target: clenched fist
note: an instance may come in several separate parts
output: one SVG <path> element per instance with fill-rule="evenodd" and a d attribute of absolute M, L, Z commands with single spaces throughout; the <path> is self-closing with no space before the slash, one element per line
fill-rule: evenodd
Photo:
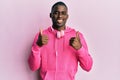
<path fill-rule="evenodd" d="M 76 37 L 73 37 L 71 38 L 69 43 L 70 45 L 71 46 L 75 49 L 77 50 L 81 48 L 82 46 L 79 36 L 79 32 L 76 32 Z"/>
<path fill-rule="evenodd" d="M 40 30 L 40 31 L 37 42 L 36 42 L 39 47 L 40 45 L 40 47 L 47 44 L 48 42 L 48 36 L 42 34 L 42 30 Z"/>

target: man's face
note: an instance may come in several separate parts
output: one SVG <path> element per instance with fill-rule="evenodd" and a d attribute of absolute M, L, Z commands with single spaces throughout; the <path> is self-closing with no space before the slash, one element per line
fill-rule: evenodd
<path fill-rule="evenodd" d="M 51 19 L 52 17 L 53 26 L 57 28 L 64 27 L 65 27 L 66 22 L 68 17 L 67 8 L 63 5 L 57 5 L 59 6 L 55 6 L 52 11 L 50 15 Z"/>

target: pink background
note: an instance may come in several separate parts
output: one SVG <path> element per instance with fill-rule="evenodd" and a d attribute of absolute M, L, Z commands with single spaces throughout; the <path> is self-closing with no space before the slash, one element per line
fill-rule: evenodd
<path fill-rule="evenodd" d="M 89 48 L 89 50 L 93 58 L 94 62 L 94 64 L 92 70 L 88 73 L 84 71 L 79 67 L 79 70 L 76 76 L 76 80 L 120 80 L 120 27 L 120 0 L 76 0 L 78 1 L 72 0 L 62 0 L 68 5 L 69 11 L 69 19 L 67 23 L 67 25 L 68 25 L 82 32 L 84 35 L 88 44 Z M 39 30 L 40 27 L 44 29 L 50 25 L 51 25 L 51 21 L 49 17 L 49 15 L 51 7 L 57 0 L 0 0 L 0 80 L 39 80 L 37 72 L 33 72 L 29 69 L 27 61 L 28 57 L 30 53 L 32 43 L 35 35 Z"/>

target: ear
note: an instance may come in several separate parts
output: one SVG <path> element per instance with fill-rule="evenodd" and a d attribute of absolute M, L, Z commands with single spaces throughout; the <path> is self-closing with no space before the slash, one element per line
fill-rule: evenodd
<path fill-rule="evenodd" d="M 52 17 L 52 13 L 51 12 L 49 16 L 50 16 L 51 19 Z"/>
<path fill-rule="evenodd" d="M 67 13 L 67 18 L 68 20 L 69 16 Z"/>

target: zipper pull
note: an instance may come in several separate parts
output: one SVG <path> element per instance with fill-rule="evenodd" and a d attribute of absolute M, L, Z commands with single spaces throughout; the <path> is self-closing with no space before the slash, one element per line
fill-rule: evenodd
<path fill-rule="evenodd" d="M 58 52 L 56 50 L 56 56 L 58 56 Z"/>

